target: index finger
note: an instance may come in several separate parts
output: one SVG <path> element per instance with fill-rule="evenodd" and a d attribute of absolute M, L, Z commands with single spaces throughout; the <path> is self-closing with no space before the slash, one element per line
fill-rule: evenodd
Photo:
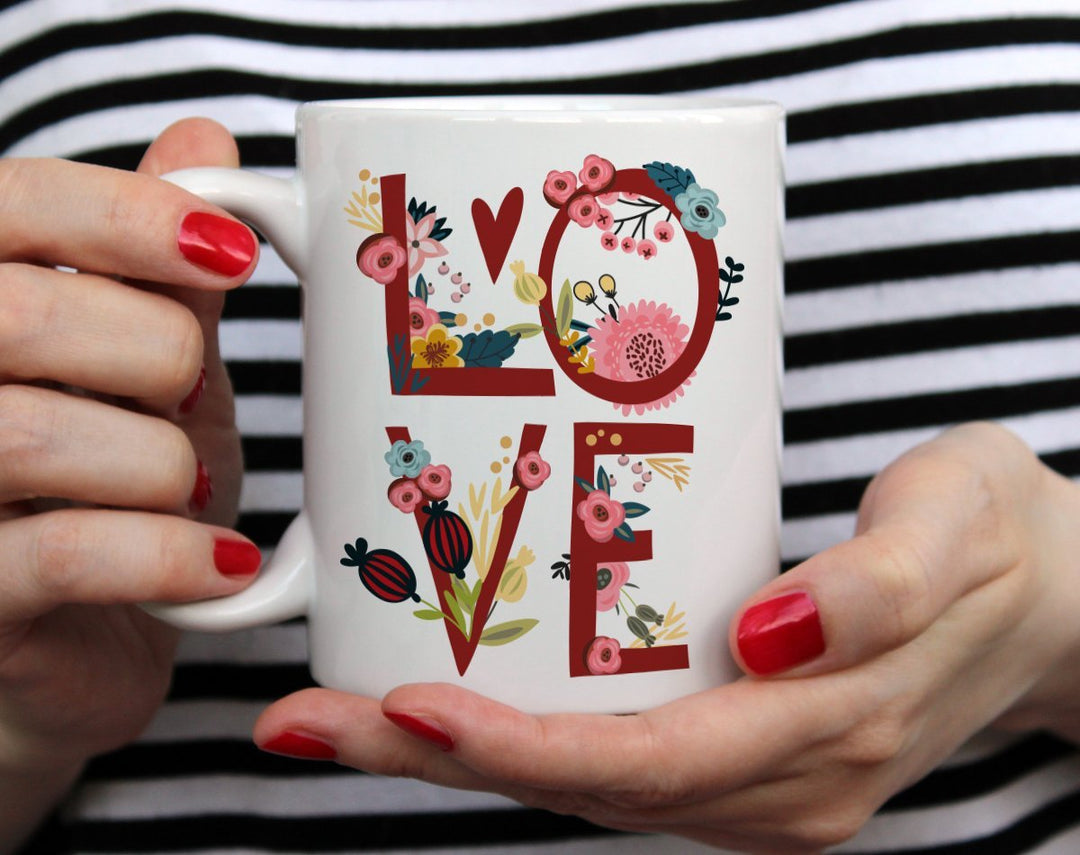
<path fill-rule="evenodd" d="M 135 279 L 172 283 L 195 288 L 218 290 L 238 285 L 252 268 L 258 253 L 258 244 L 250 228 L 220 209 L 171 184 L 147 175 L 53 159 L 0 159 L 0 197 L 6 201 L 0 212 L 0 261 L 28 261 Z"/>

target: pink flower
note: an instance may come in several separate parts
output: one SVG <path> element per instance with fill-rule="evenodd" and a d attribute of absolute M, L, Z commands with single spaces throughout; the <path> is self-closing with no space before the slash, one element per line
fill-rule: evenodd
<path fill-rule="evenodd" d="M 427 258 L 446 256 L 448 252 L 439 241 L 429 238 L 435 227 L 436 216 L 434 212 L 421 218 L 419 222 L 414 221 L 411 216 L 406 217 L 406 248 L 408 252 L 409 273 L 412 277 L 419 272 Z"/>
<path fill-rule="evenodd" d="M 618 640 L 605 636 L 598 636 L 590 644 L 585 654 L 585 661 L 589 672 L 595 675 L 612 674 L 617 673 L 621 668 L 621 648 Z"/>
<path fill-rule="evenodd" d="M 609 206 L 615 204 L 618 200 L 620 196 L 619 192 L 611 192 L 600 194 L 597 197 L 598 201 L 605 206 Z"/>
<path fill-rule="evenodd" d="M 388 490 L 388 498 L 394 506 L 404 513 L 412 513 L 425 502 L 425 497 L 415 481 L 404 478 L 399 478 L 392 482 Z"/>
<path fill-rule="evenodd" d="M 416 479 L 419 488 L 427 499 L 437 500 L 444 499 L 448 496 L 451 489 L 451 470 L 447 465 L 441 465 L 429 464 L 422 469 Z"/>
<path fill-rule="evenodd" d="M 578 176 L 584 186 L 593 194 L 606 189 L 613 183 L 615 172 L 613 164 L 609 161 L 595 154 L 591 154 L 585 158 L 583 167 Z"/>
<path fill-rule="evenodd" d="M 551 465 L 542 459 L 537 451 L 531 451 L 518 458 L 515 464 L 515 470 L 519 481 L 526 490 L 535 490 L 544 483 L 551 473 Z"/>
<path fill-rule="evenodd" d="M 569 171 L 561 172 L 553 170 L 548 173 L 544 185 L 543 192 L 546 200 L 555 207 L 560 207 L 567 201 L 577 188 L 577 180 L 573 173 Z"/>
<path fill-rule="evenodd" d="M 677 360 L 684 350 L 690 329 L 666 304 L 643 300 L 625 306 L 619 311 L 618 324 L 606 316 L 600 318 L 590 330 L 592 352 L 595 362 L 595 372 L 598 376 L 625 382 L 633 382 L 654 377 L 665 371 Z M 677 388 L 659 399 L 646 403 L 616 405 L 627 416 L 633 411 L 640 415 L 647 410 L 666 408 L 683 394 L 689 378 Z"/>
<path fill-rule="evenodd" d="M 622 587 L 629 580 L 630 574 L 629 566 L 623 562 L 612 562 L 597 568 L 597 611 L 607 611 L 613 608 L 618 602 Z"/>
<path fill-rule="evenodd" d="M 367 238 L 358 248 L 356 259 L 357 266 L 363 273 L 381 284 L 389 284 L 395 279 L 400 268 L 406 263 L 408 256 L 405 250 L 395 238 L 382 232 Z"/>
<path fill-rule="evenodd" d="M 606 491 L 597 489 L 593 491 L 576 506 L 576 514 L 584 523 L 586 531 L 594 541 L 602 543 L 611 540 L 615 531 L 625 520 L 625 509 L 621 503 L 612 499 Z"/>
<path fill-rule="evenodd" d="M 646 260 L 653 258 L 657 252 L 656 244 L 653 241 L 645 239 L 638 242 L 636 249 L 639 256 Z"/>
<path fill-rule="evenodd" d="M 439 313 L 427 305 L 422 299 L 415 297 L 409 297 L 409 327 L 411 336 L 426 337 L 428 332 L 433 325 L 441 323 Z"/>
<path fill-rule="evenodd" d="M 589 227 L 594 224 L 600 211 L 600 207 L 593 196 L 589 194 L 582 194 L 571 201 L 567 209 L 568 216 L 582 227 Z"/>

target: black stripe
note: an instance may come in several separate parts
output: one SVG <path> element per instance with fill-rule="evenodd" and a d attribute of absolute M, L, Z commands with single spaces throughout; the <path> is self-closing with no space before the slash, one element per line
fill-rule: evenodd
<path fill-rule="evenodd" d="M 904 172 L 794 186 L 786 190 L 786 212 L 789 219 L 926 202 L 979 195 L 1064 187 L 1080 184 L 1080 156 L 1062 156 L 1024 159 Z"/>
<path fill-rule="evenodd" d="M 159 12 L 100 21 L 60 25 L 15 45 L 1 55 L 10 75 L 44 60 L 73 50 L 185 35 L 206 35 L 262 41 L 286 45 L 332 48 L 367 48 L 410 51 L 510 48 L 576 44 L 712 23 L 771 17 L 843 3 L 847 0 L 731 0 L 727 3 L 701 2 L 657 7 L 639 6 L 523 21 L 491 24 L 464 24 L 433 27 L 384 27 L 307 24 L 194 12 Z"/>
<path fill-rule="evenodd" d="M 293 281 L 287 284 L 267 286 L 248 284 L 229 293 L 226 299 L 223 315 L 224 320 L 245 320 L 249 319 L 270 320 L 297 320 L 300 314 L 300 291 Z"/>
<path fill-rule="evenodd" d="M 288 526 L 296 516 L 296 512 L 279 512 L 262 511 L 258 512 L 245 512 L 240 514 L 237 530 L 263 548 L 276 546 Z"/>
<path fill-rule="evenodd" d="M 38 129 L 86 112 L 141 103 L 251 93 L 298 101 L 341 98 L 450 94 L 521 94 L 540 93 L 563 94 L 603 93 L 644 94 L 694 90 L 770 79 L 890 57 L 997 46 L 1080 42 L 1080 19 L 1039 18 L 1022 20 L 1012 19 L 915 26 L 790 50 L 638 72 L 628 72 L 573 79 L 468 83 L 396 83 L 316 81 L 222 69 L 112 81 L 61 93 L 15 113 L 0 128 L 0 151 Z"/>
<path fill-rule="evenodd" d="M 789 444 L 914 428 L 942 426 L 963 421 L 982 419 L 997 420 L 1011 416 L 1074 407 L 1080 402 L 1080 376 L 1016 385 L 992 386 L 899 398 L 849 403 L 810 409 L 793 409 L 785 413 L 783 422 L 785 442 Z"/>
<path fill-rule="evenodd" d="M 1073 306 L 1058 306 L 1033 309 L 1024 309 L 909 321 L 899 323 L 787 336 L 784 346 L 785 367 L 792 369 L 857 360 L 879 358 L 930 351 L 1070 336 L 1080 334 L 1080 304 Z"/>
<path fill-rule="evenodd" d="M 996 238 L 871 251 L 788 262 L 785 267 L 785 289 L 789 294 L 887 281 L 946 276 L 984 271 L 1072 262 L 1080 259 L 1080 230 Z"/>
<path fill-rule="evenodd" d="M 302 467 L 303 455 L 301 438 L 297 436 L 246 436 L 241 439 L 246 471 L 254 472 L 263 471 L 299 471 Z"/>
<path fill-rule="evenodd" d="M 203 849 L 218 851 L 231 848 L 297 852 L 390 851 L 401 849 L 443 849 L 449 844 L 470 852 L 476 847 L 523 842 L 552 842 L 619 834 L 574 817 L 551 814 L 540 810 L 520 808 L 445 812 L 302 817 L 296 818 L 222 814 L 175 819 L 169 818 L 121 821 L 75 821 L 55 832 L 61 851 L 145 853 Z"/>
<path fill-rule="evenodd" d="M 295 396 L 301 393 L 301 371 L 300 362 L 296 360 L 232 360 L 226 362 L 236 395 L 274 395 Z"/>
<path fill-rule="evenodd" d="M 215 664 L 180 664 L 175 669 L 169 697 L 175 700 L 195 700 L 218 699 L 269 701 L 301 689 L 309 688 L 315 685 L 306 665 L 298 664 L 251 664 L 235 665 L 219 663 Z"/>

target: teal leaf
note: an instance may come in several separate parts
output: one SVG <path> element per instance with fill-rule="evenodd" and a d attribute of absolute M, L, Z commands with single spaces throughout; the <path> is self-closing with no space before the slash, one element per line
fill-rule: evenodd
<path fill-rule="evenodd" d="M 649 507 L 637 502 L 624 502 L 623 505 L 626 515 L 628 519 L 642 516 L 650 511 Z"/>
<path fill-rule="evenodd" d="M 675 196 L 687 190 L 690 184 L 695 183 L 696 179 L 691 170 L 665 162 L 655 161 L 653 163 L 645 164 L 644 167 L 650 179 L 662 190 L 670 195 Z"/>
<path fill-rule="evenodd" d="M 584 480 L 585 479 L 575 477 L 575 481 L 579 487 L 580 487 L 588 493 L 594 492 L 597 488 L 592 484 Z"/>
<path fill-rule="evenodd" d="M 614 535 L 622 540 L 629 542 L 634 542 L 635 538 L 633 530 L 625 522 L 613 530 Z"/>
<path fill-rule="evenodd" d="M 457 326 L 457 313 L 446 311 L 440 311 L 439 314 L 441 323 L 449 328 Z"/>
<path fill-rule="evenodd" d="M 599 489 L 610 495 L 611 490 L 609 477 L 603 467 L 599 466 L 597 473 L 597 485 Z"/>
<path fill-rule="evenodd" d="M 415 285 L 414 294 L 415 297 L 422 300 L 426 303 L 428 302 L 428 294 L 426 280 L 421 273 L 417 278 Z"/>
<path fill-rule="evenodd" d="M 459 337 L 463 343 L 458 355 L 465 363 L 466 367 L 500 367 L 514 352 L 516 345 L 520 339 L 520 335 L 511 334 L 503 330 L 497 331 L 485 330 L 479 333 L 470 333 Z"/>

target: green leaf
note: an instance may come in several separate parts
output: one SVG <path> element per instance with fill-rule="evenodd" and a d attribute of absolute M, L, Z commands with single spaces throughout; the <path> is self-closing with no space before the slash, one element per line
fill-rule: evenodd
<path fill-rule="evenodd" d="M 556 311 L 556 332 L 560 338 L 565 338 L 569 332 L 572 319 L 573 309 L 573 293 L 568 277 L 563 283 L 558 300 Z"/>
<path fill-rule="evenodd" d="M 625 522 L 613 530 L 614 535 L 622 540 L 629 542 L 634 542 L 635 536 L 631 528 L 625 523 Z"/>
<path fill-rule="evenodd" d="M 432 609 L 422 609 L 412 612 L 419 619 L 431 621 L 444 619 L 444 615 L 439 611 Z"/>
<path fill-rule="evenodd" d="M 456 598 L 462 609 L 467 614 L 472 615 L 474 610 L 475 602 L 472 590 L 468 584 L 455 575 L 452 580 L 452 585 Z"/>
<path fill-rule="evenodd" d="M 520 323 L 506 327 L 505 331 L 510 334 L 519 336 L 521 338 L 530 338 L 539 334 L 543 331 L 543 326 L 533 323 Z"/>
<path fill-rule="evenodd" d="M 517 620 L 501 623 L 485 628 L 479 640 L 479 644 L 489 646 L 498 646 L 506 644 L 519 638 L 531 630 L 540 622 L 536 619 L 517 619 Z"/>
<path fill-rule="evenodd" d="M 428 294 L 426 281 L 422 274 L 418 274 L 415 286 L 414 296 L 424 301 L 425 305 L 428 301 Z"/>
<path fill-rule="evenodd" d="M 465 363 L 466 367 L 500 367 L 514 352 L 516 345 L 520 339 L 520 335 L 512 334 L 506 331 L 485 330 L 479 333 L 470 333 L 460 337 L 462 345 L 458 355 Z"/>
<path fill-rule="evenodd" d="M 636 518 L 642 516 L 650 511 L 649 507 L 637 502 L 624 502 L 623 505 L 627 518 Z"/>
<path fill-rule="evenodd" d="M 465 627 L 466 626 L 462 610 L 452 590 L 447 590 L 444 594 L 444 599 L 450 612 L 451 617 L 463 634 L 467 634 Z"/>
<path fill-rule="evenodd" d="M 610 479 L 603 467 L 599 466 L 597 473 L 597 485 L 599 489 L 610 495 Z"/>

